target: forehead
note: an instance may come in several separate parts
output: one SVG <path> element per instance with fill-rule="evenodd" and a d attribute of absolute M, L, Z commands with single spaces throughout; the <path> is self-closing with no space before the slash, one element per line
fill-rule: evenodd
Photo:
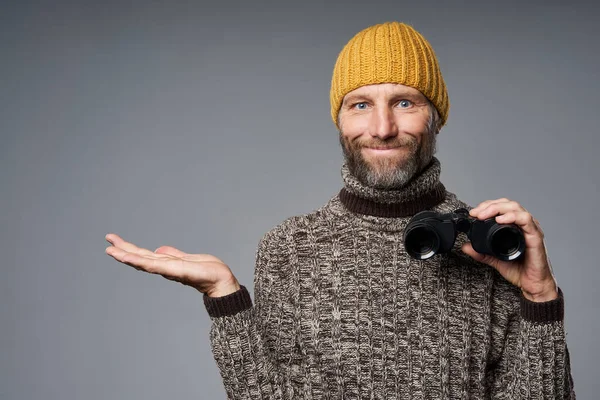
<path fill-rule="evenodd" d="M 407 95 L 411 97 L 424 98 L 426 97 L 418 90 L 409 86 L 393 83 L 384 83 L 380 84 L 374 84 L 362 86 L 356 89 L 351 91 L 344 96 L 344 102 L 349 98 L 362 97 L 377 97 L 381 96 L 388 97 L 400 95 Z"/>

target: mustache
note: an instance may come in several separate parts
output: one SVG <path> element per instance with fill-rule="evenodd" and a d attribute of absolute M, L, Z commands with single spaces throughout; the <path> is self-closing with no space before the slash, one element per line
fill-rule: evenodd
<path fill-rule="evenodd" d="M 401 139 L 397 138 L 388 141 L 375 139 L 373 140 L 363 142 L 359 142 L 354 145 L 357 147 L 362 147 L 384 149 L 389 149 L 401 147 L 411 147 L 416 144 L 416 140 L 413 138 L 407 138 L 409 137 Z"/>

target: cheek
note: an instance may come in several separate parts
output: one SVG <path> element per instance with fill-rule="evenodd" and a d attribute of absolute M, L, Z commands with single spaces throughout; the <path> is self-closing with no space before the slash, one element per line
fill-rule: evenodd
<path fill-rule="evenodd" d="M 412 135 L 416 136 L 420 136 L 426 132 L 427 128 L 428 117 L 421 115 L 412 115 L 407 118 L 403 118 L 398 122 L 400 130 Z"/>
<path fill-rule="evenodd" d="M 364 118 L 348 117 L 340 120 L 340 131 L 342 132 L 342 136 L 348 140 L 352 140 L 363 135 L 367 131 L 368 125 Z"/>

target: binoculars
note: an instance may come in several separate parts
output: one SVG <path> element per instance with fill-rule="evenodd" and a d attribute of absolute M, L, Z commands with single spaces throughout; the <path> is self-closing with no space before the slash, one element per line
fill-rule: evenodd
<path fill-rule="evenodd" d="M 453 212 L 445 214 L 431 211 L 422 211 L 413 216 L 409 222 L 404 232 L 404 242 L 407 253 L 415 259 L 424 260 L 437 254 L 449 252 L 453 247 L 459 231 L 465 233 L 471 242 L 473 249 L 479 253 L 493 256 L 501 260 L 510 261 L 519 259 L 525 253 L 525 239 L 522 231 L 516 224 L 498 224 L 493 217 L 482 221 L 470 216 L 468 210 L 464 208 L 459 208 Z"/>

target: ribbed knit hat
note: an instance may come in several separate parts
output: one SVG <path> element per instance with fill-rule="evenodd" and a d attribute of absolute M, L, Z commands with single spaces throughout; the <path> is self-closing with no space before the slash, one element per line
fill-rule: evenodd
<path fill-rule="evenodd" d="M 331 114 L 333 121 L 337 125 L 338 114 L 344 96 L 351 91 L 365 85 L 383 83 L 397 83 L 412 87 L 418 90 L 430 100 L 437 109 L 441 119 L 442 127 L 446 122 L 449 110 L 449 101 L 446 87 L 434 52 L 428 41 L 412 27 L 404 23 L 394 22 L 387 22 L 369 27 L 356 34 L 344 47 L 338 56 L 333 72 L 330 92 Z"/>

